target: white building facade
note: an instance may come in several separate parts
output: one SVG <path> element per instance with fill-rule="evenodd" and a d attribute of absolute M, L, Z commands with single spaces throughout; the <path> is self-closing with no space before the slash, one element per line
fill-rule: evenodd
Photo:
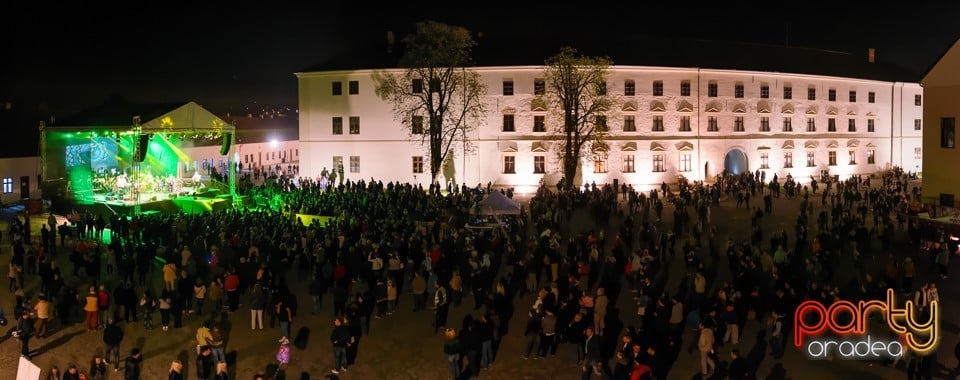
<path fill-rule="evenodd" d="M 639 187 L 675 182 L 680 178 L 711 181 L 721 172 L 763 172 L 767 179 L 791 175 L 802 182 L 826 174 L 843 178 L 856 174 L 868 174 L 894 166 L 918 172 L 922 159 L 922 89 L 920 84 L 798 74 L 728 70 L 631 66 L 611 66 L 607 76 L 607 92 L 618 105 L 604 114 L 608 131 L 605 147 L 585 146 L 579 183 L 624 183 Z M 313 177 L 342 163 L 347 180 L 371 179 L 430 184 L 429 155 L 419 136 L 411 136 L 411 128 L 395 120 L 391 104 L 378 98 L 374 91 L 373 70 L 298 72 L 300 121 L 301 176 Z M 487 87 L 486 101 L 487 115 L 480 120 L 469 120 L 476 126 L 465 141 L 453 144 L 452 170 L 444 170 L 455 183 L 478 184 L 513 187 L 522 192 L 531 190 L 542 182 L 553 186 L 562 176 L 557 150 L 559 140 L 550 116 L 557 110 L 546 110 L 540 98 L 544 68 L 539 66 L 475 67 Z"/>
<path fill-rule="evenodd" d="M 24 199 L 40 199 L 40 161 L 39 156 L 33 156 L 31 157 L 26 157 L 4 158 L 0 159 L 0 194 L 0 201 L 4 205 L 8 205 L 17 203 Z"/>

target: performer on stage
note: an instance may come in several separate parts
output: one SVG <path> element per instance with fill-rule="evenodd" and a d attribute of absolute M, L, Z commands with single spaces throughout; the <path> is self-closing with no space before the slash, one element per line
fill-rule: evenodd
<path fill-rule="evenodd" d="M 127 178 L 125 173 L 123 173 L 118 176 L 116 181 L 118 189 L 122 190 L 126 188 L 128 184 Z"/>

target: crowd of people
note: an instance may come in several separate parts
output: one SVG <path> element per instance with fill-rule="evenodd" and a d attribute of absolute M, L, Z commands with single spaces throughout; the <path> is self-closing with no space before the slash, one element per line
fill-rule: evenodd
<path fill-rule="evenodd" d="M 30 337 L 41 340 L 54 330 L 82 321 L 87 331 L 102 334 L 106 355 L 93 357 L 87 376 L 95 379 L 112 365 L 119 372 L 123 324 L 138 323 L 151 330 L 158 312 L 161 332 L 183 329 L 185 317 L 203 320 L 196 333 L 196 372 L 199 379 L 226 379 L 229 373 L 226 346 L 230 339 L 219 325 L 243 304 L 249 310 L 251 330 L 264 329 L 264 316 L 281 331 L 281 349 L 297 338 L 297 312 L 321 313 L 328 294 L 333 306 L 331 375 L 342 374 L 355 363 L 363 336 L 370 334 L 371 320 L 394 316 L 403 295 L 410 294 L 414 313 L 430 313 L 431 330 L 444 336 L 443 352 L 451 379 L 468 379 L 494 364 L 504 335 L 524 335 L 526 360 L 547 359 L 572 346 L 584 379 L 666 379 L 682 349 L 699 352 L 702 375 L 749 379 L 762 359 L 738 349 L 747 323 L 765 323 L 773 360 L 782 358 L 795 305 L 805 298 L 824 301 L 877 299 L 888 287 L 915 298 L 922 309 L 937 297 L 935 283 L 920 284 L 911 258 L 893 257 L 877 274 L 865 261 L 874 258 L 874 241 L 889 249 L 893 232 L 906 229 L 917 242 L 928 237 L 907 216 L 907 203 L 918 195 L 902 173 L 804 185 L 788 177 L 782 193 L 776 175 L 769 181 L 759 173 L 724 177 L 715 184 L 681 182 L 675 190 L 666 185 L 645 193 L 611 183 L 561 191 L 541 187 L 525 208 L 523 219 L 506 229 L 470 230 L 462 222 L 472 207 L 491 187 L 422 186 L 374 181 L 346 181 L 334 186 L 305 178 L 284 177 L 249 189 L 251 199 L 268 199 L 264 207 L 193 214 L 115 216 L 108 221 L 90 214 L 74 227 L 59 225 L 53 216 L 36 237 L 28 237 L 20 220 L 11 225 L 13 253 L 9 289 L 17 295 L 15 311 L 22 356 L 31 357 Z M 753 219 L 749 236 L 733 236 L 716 214 L 722 199 L 732 199 Z M 800 203 L 796 223 L 789 231 L 782 225 L 770 232 L 761 221 L 773 212 L 773 200 L 782 195 Z M 681 254 L 687 269 L 678 291 L 668 289 L 668 262 Z M 133 349 L 123 360 L 125 379 L 139 379 L 141 352 Z M 910 373 L 929 374 L 933 365 L 929 356 L 904 360 Z M 932 253 L 946 277 L 952 245 L 944 243 Z M 570 228 L 578 208 L 589 211 L 585 234 Z M 858 272 L 849 277 L 832 270 L 841 260 L 852 260 Z M 462 308 L 468 298 L 466 317 L 457 325 L 447 320 L 450 308 Z M 304 225 L 296 214 L 329 215 L 329 222 Z M 35 297 L 24 290 L 24 275 L 38 277 L 40 286 Z M 528 318 L 524 328 L 508 328 L 516 308 Z M 72 364 L 65 372 L 51 368 L 51 379 L 65 379 L 81 370 Z M 617 301 L 625 291 L 635 303 L 624 316 Z M 303 309 L 293 286 L 306 286 L 310 299 Z M 62 273 L 59 253 L 67 254 L 73 270 Z M 171 380 L 181 372 L 184 363 L 172 361 Z M 698 330 L 690 343 L 683 343 L 688 326 Z M 727 344 L 732 348 L 724 359 L 717 353 Z M 673 213 L 670 226 L 663 218 L 665 208 Z M 750 199 L 762 199 L 762 206 L 751 205 Z"/>

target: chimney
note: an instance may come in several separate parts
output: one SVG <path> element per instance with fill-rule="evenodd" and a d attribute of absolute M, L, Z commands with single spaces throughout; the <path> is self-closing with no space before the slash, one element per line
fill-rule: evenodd
<path fill-rule="evenodd" d="M 875 63 L 876 53 L 876 49 L 874 48 L 869 48 L 868 51 L 868 62 L 871 63 Z"/>
<path fill-rule="evenodd" d="M 392 54 L 394 49 L 395 41 L 394 32 L 392 31 L 388 31 L 386 32 L 387 52 L 388 54 Z"/>

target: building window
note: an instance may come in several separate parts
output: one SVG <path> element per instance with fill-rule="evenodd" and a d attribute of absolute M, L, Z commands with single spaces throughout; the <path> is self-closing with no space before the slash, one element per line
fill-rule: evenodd
<path fill-rule="evenodd" d="M 545 93 L 545 79 L 541 78 L 535 78 L 534 81 L 534 95 L 539 96 L 544 95 Z"/>
<path fill-rule="evenodd" d="M 360 171 L 360 157 L 358 156 L 350 156 L 350 172 L 353 173 L 359 173 Z"/>
<path fill-rule="evenodd" d="M 635 116 L 633 115 L 625 115 L 624 118 L 623 131 L 628 132 L 636 132 L 636 127 Z"/>
<path fill-rule="evenodd" d="M 504 96 L 512 96 L 514 93 L 513 81 L 511 80 L 504 80 L 502 83 L 502 91 Z"/>
<path fill-rule="evenodd" d="M 607 154 L 605 153 L 594 154 L 593 160 L 594 162 L 594 173 L 607 173 Z"/>
<path fill-rule="evenodd" d="M 622 172 L 625 173 L 634 173 L 635 171 L 635 156 L 633 155 L 624 155 L 623 158 L 623 168 Z"/>
<path fill-rule="evenodd" d="M 545 172 L 545 156 L 541 155 L 537 155 L 535 156 L 534 157 L 534 161 L 533 172 L 536 174 L 544 174 Z"/>
<path fill-rule="evenodd" d="M 875 93 L 871 91 L 872 92 L 868 92 L 868 103 L 875 103 Z"/>
<path fill-rule="evenodd" d="M 624 96 L 635 96 L 636 89 L 635 86 L 635 81 L 629 79 L 624 81 Z"/>
<path fill-rule="evenodd" d="M 914 130 L 918 131 L 922 130 L 922 120 L 920 119 L 915 119 L 914 122 Z"/>
<path fill-rule="evenodd" d="M 791 132 L 793 131 L 792 126 L 792 119 L 790 118 L 784 118 L 783 121 L 783 132 Z"/>
<path fill-rule="evenodd" d="M 814 167 L 815 165 L 815 152 L 809 151 L 807 152 L 806 165 L 808 167 Z"/>
<path fill-rule="evenodd" d="M 335 135 L 342 135 L 343 133 L 343 122 L 342 117 L 333 117 L 332 120 L 332 134 Z"/>
<path fill-rule="evenodd" d="M 342 82 L 338 81 L 334 81 L 333 83 L 332 81 L 332 95 L 334 96 L 338 96 L 342 95 Z"/>
<path fill-rule="evenodd" d="M 875 150 L 868 150 L 867 153 L 867 163 L 870 164 L 875 164 Z"/>
<path fill-rule="evenodd" d="M 816 132 L 815 118 L 807 118 L 807 126 L 806 131 L 809 132 Z"/>
<path fill-rule="evenodd" d="M 3 193 L 8 194 L 13 192 L 13 178 L 11 177 L 4 177 L 2 181 L 3 189 Z"/>
<path fill-rule="evenodd" d="M 605 115 L 595 115 L 594 118 L 595 129 L 598 131 L 604 132 L 608 131 L 607 119 Z"/>
<path fill-rule="evenodd" d="M 849 90 L 849 100 L 851 103 L 855 103 L 857 100 L 857 93 L 855 90 L 851 90 L 850 92 Z"/>
<path fill-rule="evenodd" d="M 761 152 L 760 155 L 760 168 L 763 169 L 769 169 L 769 153 L 767 152 Z"/>
<path fill-rule="evenodd" d="M 744 96 L 744 86 L 742 83 L 738 83 L 736 84 L 735 85 L 735 92 L 734 94 L 735 98 L 743 98 Z"/>
<path fill-rule="evenodd" d="M 660 132 L 664 131 L 663 116 L 657 115 L 653 117 L 652 131 L 656 132 Z"/>
<path fill-rule="evenodd" d="M 503 159 L 503 173 L 506 174 L 514 174 L 515 172 L 515 156 L 510 155 L 508 156 L 504 156 Z"/>
<path fill-rule="evenodd" d="M 836 132 L 836 119 L 834 118 L 829 118 L 828 121 L 828 132 Z"/>
<path fill-rule="evenodd" d="M 709 82 L 708 85 L 708 97 L 717 97 L 718 95 L 718 86 L 716 82 Z"/>
<path fill-rule="evenodd" d="M 734 122 L 734 131 L 737 132 L 741 132 L 745 131 L 744 121 L 744 117 L 742 116 L 736 116 Z"/>
<path fill-rule="evenodd" d="M 663 81 L 657 80 L 658 81 L 653 81 L 653 87 L 652 92 L 653 90 L 653 96 L 663 96 Z"/>
<path fill-rule="evenodd" d="M 828 154 L 828 165 L 831 166 L 836 166 L 837 164 L 837 156 L 836 151 L 829 151 Z"/>
<path fill-rule="evenodd" d="M 684 172 L 690 172 L 692 169 L 692 155 L 685 153 L 680 155 L 680 166 L 679 171 Z"/>
<path fill-rule="evenodd" d="M 683 132 L 687 132 L 691 131 L 691 123 L 690 116 L 681 116 L 680 120 L 680 124 L 679 131 Z"/>
<path fill-rule="evenodd" d="M 333 159 L 333 170 L 339 172 L 343 167 L 343 157 L 341 156 L 334 156 Z"/>
<path fill-rule="evenodd" d="M 691 85 L 690 81 L 685 80 L 681 82 L 680 88 L 680 92 L 681 96 L 690 96 L 691 92 Z"/>
<path fill-rule="evenodd" d="M 535 115 L 534 117 L 533 132 L 546 132 L 545 123 L 545 116 L 543 115 Z"/>
<path fill-rule="evenodd" d="M 718 122 L 718 118 L 715 116 L 709 116 L 708 118 L 708 122 L 707 131 L 710 132 L 717 132 L 719 131 Z"/>
<path fill-rule="evenodd" d="M 918 94 L 917 93 L 914 97 L 916 107 L 917 106 L 921 106 L 922 104 L 922 95 Z"/>
<path fill-rule="evenodd" d="M 515 132 L 514 115 L 512 114 L 506 114 L 504 115 L 503 116 L 503 120 L 502 131 L 505 132 Z"/>
<path fill-rule="evenodd" d="M 360 117 L 358 116 L 351 116 L 349 119 L 349 132 L 351 135 L 355 135 L 360 133 Z"/>
<path fill-rule="evenodd" d="M 652 171 L 655 172 L 665 172 L 664 163 L 664 155 L 662 154 L 654 154 L 653 157 L 653 166 Z"/>
<path fill-rule="evenodd" d="M 607 94 L 607 84 L 605 81 L 601 82 L 596 85 L 597 95 L 602 96 L 608 95 Z"/>
<path fill-rule="evenodd" d="M 791 151 L 786 151 L 788 152 L 784 152 L 784 168 L 791 168 L 793 167 L 792 158 L 793 156 Z"/>
<path fill-rule="evenodd" d="M 834 89 L 829 89 L 828 92 L 828 101 L 832 101 L 830 102 L 836 101 L 836 90 Z"/>
<path fill-rule="evenodd" d="M 848 122 L 848 132 L 856 132 L 857 129 L 856 124 L 856 120 L 854 119 L 849 119 Z"/>
<path fill-rule="evenodd" d="M 413 115 L 411 118 L 411 128 L 412 134 L 424 134 L 423 122 L 424 120 L 423 116 L 417 115 Z"/>
<path fill-rule="evenodd" d="M 423 79 L 413 79 L 412 82 L 412 93 L 419 94 L 423 92 Z"/>
<path fill-rule="evenodd" d="M 783 91 L 783 99 L 787 100 L 791 100 L 792 98 L 792 86 L 784 86 Z"/>
<path fill-rule="evenodd" d="M 951 149 L 955 148 L 955 118 L 951 117 L 941 118 L 941 148 Z"/>
<path fill-rule="evenodd" d="M 424 157 L 422 156 L 413 156 L 412 159 L 412 172 L 415 174 L 422 174 L 424 171 Z"/>
<path fill-rule="evenodd" d="M 348 90 L 350 95 L 357 95 L 359 92 L 359 82 L 357 81 L 349 81 L 348 84 Z"/>
<path fill-rule="evenodd" d="M 763 132 L 770 132 L 769 117 L 761 117 L 760 124 L 760 131 Z"/>
<path fill-rule="evenodd" d="M 915 147 L 914 154 L 915 159 L 919 160 L 920 159 L 922 158 L 922 148 L 920 147 Z"/>
<path fill-rule="evenodd" d="M 875 120 L 873 119 L 868 119 L 867 122 L 867 132 L 874 132 L 875 130 Z"/>
<path fill-rule="evenodd" d="M 440 78 L 431 78 L 429 82 L 429 90 L 431 94 L 434 93 L 440 92 L 441 85 L 441 81 Z"/>
<path fill-rule="evenodd" d="M 763 83 L 760 87 L 760 98 L 766 99 L 769 98 L 769 85 Z"/>
<path fill-rule="evenodd" d="M 856 151 L 852 150 L 850 151 L 849 152 L 849 165 L 856 165 Z"/>
<path fill-rule="evenodd" d="M 813 87 L 808 87 L 808 92 L 807 99 L 810 101 L 816 100 L 816 89 Z"/>

